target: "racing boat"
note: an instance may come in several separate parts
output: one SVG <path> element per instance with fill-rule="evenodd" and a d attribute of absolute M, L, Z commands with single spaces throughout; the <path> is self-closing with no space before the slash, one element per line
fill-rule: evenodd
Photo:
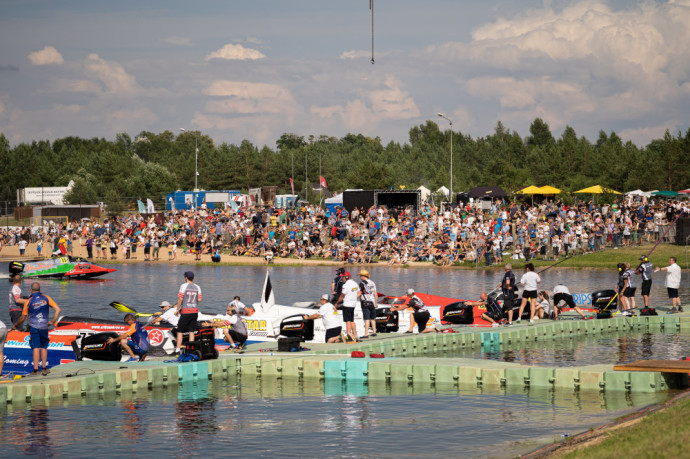
<path fill-rule="evenodd" d="M 101 267 L 83 258 L 69 256 L 29 262 L 13 261 L 9 263 L 9 270 L 10 274 L 20 274 L 24 277 L 49 278 L 76 279 L 87 279 L 100 276 L 117 271 L 117 269 Z"/>

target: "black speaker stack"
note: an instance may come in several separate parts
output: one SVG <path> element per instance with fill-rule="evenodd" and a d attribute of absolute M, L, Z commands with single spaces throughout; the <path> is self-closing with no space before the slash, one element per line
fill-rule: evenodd
<path fill-rule="evenodd" d="M 678 219 L 676 223 L 676 245 L 690 245 L 690 240 L 687 239 L 690 237 L 690 217 L 684 217 Z"/>

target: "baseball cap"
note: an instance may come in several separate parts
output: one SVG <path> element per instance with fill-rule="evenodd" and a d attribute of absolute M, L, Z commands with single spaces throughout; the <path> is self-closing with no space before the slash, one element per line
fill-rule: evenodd
<path fill-rule="evenodd" d="M 321 299 L 328 300 L 329 300 L 329 295 L 327 294 L 323 294 L 321 297 Z"/>
<path fill-rule="evenodd" d="M 171 306 L 171 304 L 167 301 L 162 301 L 160 305 L 160 307 L 164 307 Z"/>
<path fill-rule="evenodd" d="M 413 295 L 415 293 L 414 289 L 411 288 L 407 290 L 407 295 Z"/>
<path fill-rule="evenodd" d="M 343 276 L 347 277 L 351 277 L 351 276 L 350 272 L 346 271 L 345 271 L 343 275 Z"/>
<path fill-rule="evenodd" d="M 192 271 L 188 271 L 184 273 L 184 275 L 187 279 L 192 280 L 194 279 L 194 273 Z"/>

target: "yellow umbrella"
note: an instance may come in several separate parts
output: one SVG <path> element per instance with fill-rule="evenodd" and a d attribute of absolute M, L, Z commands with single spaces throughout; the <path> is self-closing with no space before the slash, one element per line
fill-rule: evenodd
<path fill-rule="evenodd" d="M 576 194 L 616 194 L 620 195 L 623 194 L 614 190 L 603 187 L 599 185 L 594 186 L 577 191 L 573 192 Z"/>
<path fill-rule="evenodd" d="M 541 194 L 548 195 L 555 195 L 561 193 L 561 190 L 551 186 L 547 186 L 549 185 L 538 188 L 541 190 Z"/>
<path fill-rule="evenodd" d="M 522 189 L 522 190 L 517 191 L 516 194 L 527 194 L 531 195 L 538 194 L 544 194 L 542 190 L 542 189 L 533 185 Z"/>

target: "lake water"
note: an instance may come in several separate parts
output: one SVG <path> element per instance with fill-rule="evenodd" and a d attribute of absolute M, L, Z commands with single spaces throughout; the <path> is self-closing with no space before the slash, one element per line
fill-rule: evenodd
<path fill-rule="evenodd" d="M 670 394 L 589 393 L 491 390 L 473 387 L 426 387 L 399 385 L 327 385 L 317 382 L 245 379 L 229 381 L 191 384 L 139 394 L 91 396 L 41 405 L 0 407 L 0 449 L 4 456 L 64 456 L 87 457 L 160 456 L 183 457 L 212 456 L 351 457 L 488 456 L 511 457 L 555 440 L 565 433 L 573 433 L 609 421 L 633 409 L 665 400 Z M 118 265 L 119 271 L 97 281 L 42 281 L 43 291 L 54 298 L 66 314 L 118 319 L 123 315 L 107 305 L 116 299 L 144 312 L 156 310 L 161 300 L 174 301 L 185 270 L 192 269 L 203 292 L 202 310 L 220 313 L 235 294 L 247 303 L 258 301 L 265 274 L 264 267 L 184 266 L 142 264 Z M 503 272 L 375 267 L 369 269 L 381 293 L 400 294 L 407 288 L 440 295 L 476 299 L 481 291 L 494 288 Z M 314 300 L 328 291 L 335 269 L 324 267 L 270 268 L 277 303 Z M 543 274 L 544 286 L 550 291 L 557 282 L 565 282 L 573 293 L 587 293 L 616 285 L 615 271 L 568 270 L 555 268 Z M 664 309 L 668 303 L 663 286 L 663 276 L 656 277 L 651 301 Z"/>

